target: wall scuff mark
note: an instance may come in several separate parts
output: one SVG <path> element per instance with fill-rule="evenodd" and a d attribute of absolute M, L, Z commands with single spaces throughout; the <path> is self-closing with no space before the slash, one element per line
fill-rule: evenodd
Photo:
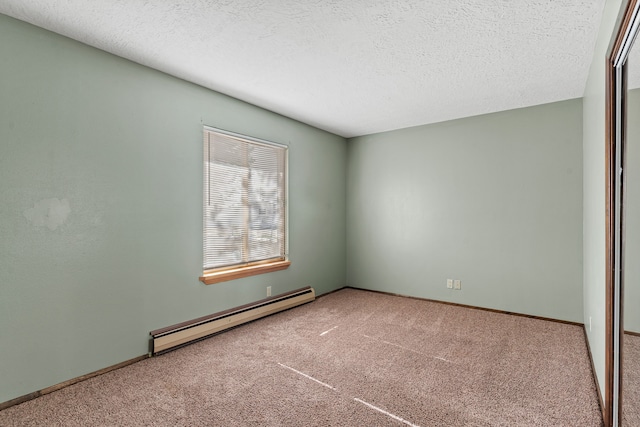
<path fill-rule="evenodd" d="M 71 211 L 68 199 L 64 199 L 60 200 L 56 198 L 52 198 L 50 199 L 44 199 L 34 204 L 34 206 L 24 211 L 25 218 L 33 225 L 38 227 L 45 226 L 51 230 L 55 230 L 60 226 L 65 223 L 69 214 Z"/>

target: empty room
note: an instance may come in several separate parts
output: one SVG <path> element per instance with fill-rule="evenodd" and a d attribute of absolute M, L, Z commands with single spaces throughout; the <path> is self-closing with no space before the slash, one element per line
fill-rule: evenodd
<path fill-rule="evenodd" d="M 624 299 L 635 301 L 637 234 L 633 211 L 640 203 L 633 138 L 640 130 L 631 117 L 640 100 L 640 52 L 632 48 L 639 6 L 636 0 L 292 1 L 84 1 L 2 0 L 0 10 L 0 426 L 156 425 L 161 426 L 640 426 L 640 330 L 640 318 Z"/>

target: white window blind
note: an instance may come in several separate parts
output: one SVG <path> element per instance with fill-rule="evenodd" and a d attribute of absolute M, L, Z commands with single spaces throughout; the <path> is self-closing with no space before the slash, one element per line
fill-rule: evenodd
<path fill-rule="evenodd" d="M 268 260 L 286 259 L 286 185 L 287 147 L 260 141 L 211 128 L 204 128 L 204 270 L 234 266 Z"/>

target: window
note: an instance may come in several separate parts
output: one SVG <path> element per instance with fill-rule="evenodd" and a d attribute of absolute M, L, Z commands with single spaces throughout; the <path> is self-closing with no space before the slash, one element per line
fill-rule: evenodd
<path fill-rule="evenodd" d="M 284 269 L 291 265 L 287 258 L 287 199 L 287 147 L 212 128 L 204 127 L 204 208 L 203 241 L 204 257 L 202 282 L 209 284 Z"/>

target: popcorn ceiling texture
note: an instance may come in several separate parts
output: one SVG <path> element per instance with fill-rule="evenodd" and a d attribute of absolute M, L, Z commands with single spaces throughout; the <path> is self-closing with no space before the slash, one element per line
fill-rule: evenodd
<path fill-rule="evenodd" d="M 605 0 L 457 0 L 348 0 L 278 0 L 177 0 L 170 2 L 153 2 L 142 0 L 116 0 L 51 2 L 46 0 L 2 0 L 0 12 L 15 17 L 123 57 L 332 132 L 349 137 L 580 97 L 584 90 Z"/>

